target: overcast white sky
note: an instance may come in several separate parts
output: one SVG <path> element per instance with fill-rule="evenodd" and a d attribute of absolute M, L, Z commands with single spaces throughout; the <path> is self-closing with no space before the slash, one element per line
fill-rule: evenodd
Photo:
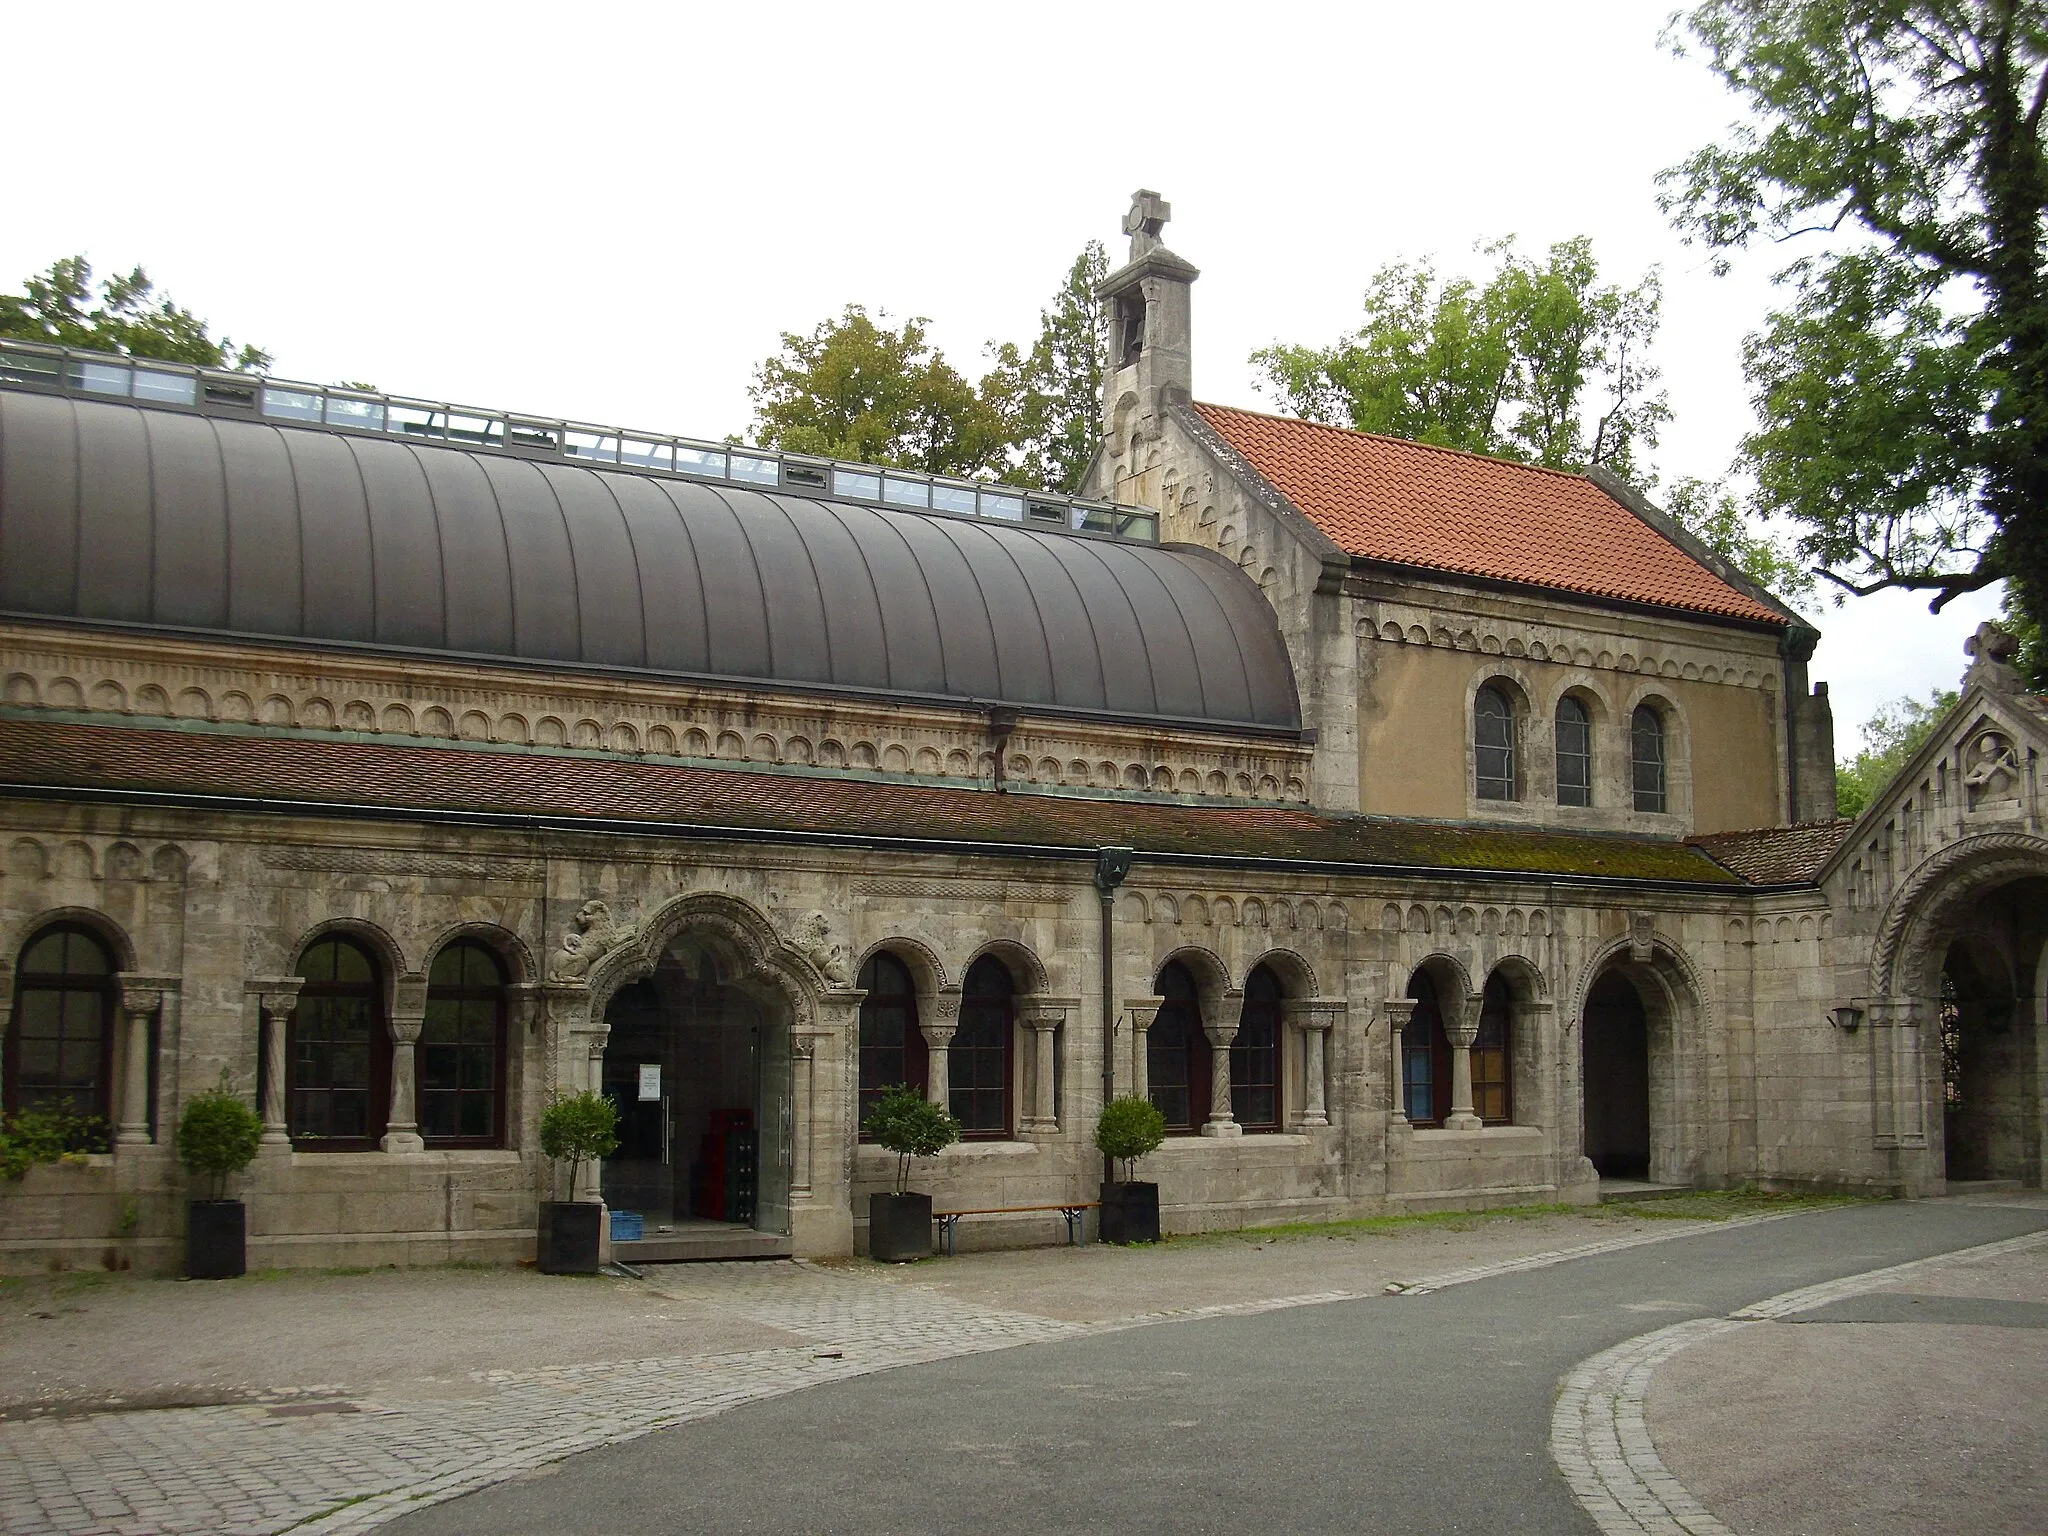
<path fill-rule="evenodd" d="M 1657 45 L 1666 0 L 1458 0 L 1458 4 L 1052 4 L 453 5 L 402 6 L 87 5 L 14 8 L 6 24 L 12 150 L 0 216 L 0 286 L 80 251 L 104 272 L 139 263 L 219 330 L 273 351 L 277 374 L 711 437 L 747 429 L 749 373 L 785 329 L 806 329 L 849 301 L 933 319 L 936 341 L 972 375 L 990 338 L 1027 340 L 1070 258 L 1090 236 L 1123 253 L 1117 225 L 1134 187 L 1156 187 L 1174 204 L 1168 244 L 1202 269 L 1193 324 L 1198 396 L 1263 407 L 1246 355 L 1273 339 L 1324 342 L 1355 322 L 1367 275 L 1387 260 L 1435 253 L 1448 267 L 1475 264 L 1474 241 L 1513 232 L 1530 248 L 1585 232 L 1614 280 L 1661 264 L 1667 287 L 1660 360 L 1676 417 L 1655 460 L 1665 474 L 1723 472 L 1750 420 L 1738 350 L 1771 299 L 1764 262 L 1716 280 L 1654 207 L 1653 174 L 1717 133 L 1735 106 L 1698 64 L 1673 60 Z M 1982 594 L 1930 618 L 1921 599 L 1887 595 L 1823 611 L 1814 676 L 1831 681 L 1842 748 L 1878 702 L 1957 681 L 1963 639 L 1997 604 Z"/>

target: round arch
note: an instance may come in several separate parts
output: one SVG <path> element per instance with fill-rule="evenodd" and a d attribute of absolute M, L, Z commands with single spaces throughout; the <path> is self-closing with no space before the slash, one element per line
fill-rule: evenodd
<path fill-rule="evenodd" d="M 87 907 L 63 906 L 43 910 L 10 925 L 4 947 L 0 952 L 0 962 L 11 970 L 18 961 L 21 953 L 35 936 L 53 925 L 66 924 L 85 929 L 106 944 L 119 971 L 134 971 L 139 968 L 134 944 L 124 927 L 105 914 Z"/>
<path fill-rule="evenodd" d="M 1047 970 L 1039 956 L 1028 946 L 1017 940 L 999 938 L 988 940 L 975 949 L 961 966 L 960 974 L 963 978 L 976 962 L 987 956 L 1001 961 L 1012 977 L 1018 997 L 1046 994 L 1050 990 Z"/>
<path fill-rule="evenodd" d="M 1245 980 L 1249 980 L 1251 973 L 1262 966 L 1269 968 L 1280 980 L 1288 999 L 1305 999 L 1321 997 L 1321 993 L 1313 966 L 1294 949 L 1276 946 L 1268 949 L 1258 956 L 1246 967 Z"/>
<path fill-rule="evenodd" d="M 471 921 L 451 925 L 437 932 L 429 942 L 422 946 L 422 972 L 431 972 L 437 958 L 448 945 L 466 939 L 480 943 L 494 952 L 506 963 L 510 982 L 521 983 L 539 980 L 539 972 L 529 947 L 515 932 L 498 924 L 484 921 Z"/>

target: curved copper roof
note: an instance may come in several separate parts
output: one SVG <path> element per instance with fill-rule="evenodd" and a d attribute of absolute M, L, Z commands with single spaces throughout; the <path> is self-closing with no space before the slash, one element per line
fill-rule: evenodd
<path fill-rule="evenodd" d="M 657 476 L 544 462 L 447 446 L 34 393 L 0 391 L 0 609 L 8 613 L 817 688 L 835 688 L 1239 727 L 1299 728 L 1299 699 L 1275 616 L 1252 582 L 1216 554 Z"/>

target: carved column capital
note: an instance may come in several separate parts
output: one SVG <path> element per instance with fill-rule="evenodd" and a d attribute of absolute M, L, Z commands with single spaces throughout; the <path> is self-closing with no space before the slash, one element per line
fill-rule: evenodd
<path fill-rule="evenodd" d="M 1124 1000 L 1124 1008 L 1129 1017 L 1131 1029 L 1139 1033 L 1148 1032 L 1166 1001 L 1163 997 L 1152 996 Z"/>
<path fill-rule="evenodd" d="M 1339 998 L 1303 998 L 1299 999 L 1284 999 L 1281 1006 L 1283 1019 L 1288 1025 L 1304 1031 L 1328 1031 L 1348 1012 L 1347 1000 Z"/>
<path fill-rule="evenodd" d="M 1465 998 L 1462 1007 L 1444 1008 L 1442 1022 L 1447 1040 L 1454 1050 L 1469 1050 L 1476 1040 L 1484 1001 L 1483 993 L 1472 993 Z"/>
<path fill-rule="evenodd" d="M 1388 999 L 1382 1004 L 1382 1010 L 1394 1034 L 1398 1036 L 1408 1027 L 1419 1000 L 1404 997 Z"/>
<path fill-rule="evenodd" d="M 296 976 L 280 977 L 252 977 L 245 980 L 244 995 L 255 998 L 259 1007 L 265 1015 L 280 1016 L 291 1012 L 305 983 L 303 978 Z"/>
<path fill-rule="evenodd" d="M 166 993 L 178 991 L 180 978 L 124 972 L 117 975 L 121 995 L 120 1010 L 127 1015 L 152 1015 L 161 1007 Z"/>

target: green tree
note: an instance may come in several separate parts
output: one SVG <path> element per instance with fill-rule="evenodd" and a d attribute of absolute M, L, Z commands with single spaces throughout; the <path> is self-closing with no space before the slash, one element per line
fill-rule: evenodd
<path fill-rule="evenodd" d="M 1675 19 L 1667 39 L 1681 55 L 1695 45 L 1749 115 L 1660 178 L 1662 206 L 1687 238 L 1711 248 L 1724 270 L 1730 253 L 1758 242 L 1813 247 L 1776 274 L 1789 299 L 1746 344 L 1744 361 L 1759 419 L 1742 452 L 1757 485 L 1751 509 L 1797 523 L 1799 555 L 1847 593 L 1899 588 L 1931 592 L 1933 608 L 2004 578 L 2020 617 L 2038 622 L 2048 590 L 2048 291 L 2041 258 L 2048 175 L 2042 128 L 2048 97 L 2048 0 L 1706 0 Z"/>
<path fill-rule="evenodd" d="M 1090 240 L 1072 264 L 1050 307 L 1040 312 L 1040 334 L 1027 355 L 1013 343 L 991 344 L 992 368 L 981 384 L 982 397 L 1001 415 L 1013 460 L 1001 478 L 1013 484 L 1071 491 L 1077 487 L 1097 446 L 1105 359 L 1104 315 L 1096 294 L 1109 269 L 1102 243 Z"/>
<path fill-rule="evenodd" d="M 1430 261 L 1392 263 L 1375 273 L 1366 292 L 1364 325 L 1327 347 L 1275 344 L 1252 355 L 1283 408 L 1307 419 L 1555 467 L 1602 465 L 1629 480 L 1648 475 L 1640 456 L 1654 447 L 1670 412 L 1647 353 L 1658 326 L 1662 290 L 1652 269 L 1632 288 L 1601 284 L 1590 241 L 1583 237 L 1554 244 L 1540 262 L 1519 255 L 1511 237 L 1481 246 L 1496 268 L 1483 282 L 1467 278 L 1442 279 Z"/>
<path fill-rule="evenodd" d="M 1938 690 L 1925 701 L 1906 696 L 1880 707 L 1861 728 L 1864 746 L 1853 758 L 1837 765 L 1837 803 L 1840 816 L 1859 816 L 1925 742 L 1942 717 L 1959 701 L 1957 690 Z"/>
<path fill-rule="evenodd" d="M 860 305 L 849 304 L 838 318 L 821 322 L 810 334 L 783 333 L 781 350 L 758 366 L 749 394 L 755 409 L 754 438 L 764 447 L 943 474 L 972 475 L 994 472 L 1005 464 L 1007 443 L 1002 415 L 927 342 L 927 319 L 912 317 L 895 330 Z"/>
<path fill-rule="evenodd" d="M 1816 586 L 1816 574 L 1804 564 L 1793 547 L 1767 531 L 1760 532 L 1724 478 L 1711 481 L 1681 475 L 1660 493 L 1664 510 L 1723 559 L 1786 602 L 1797 603 L 1812 596 Z"/>
<path fill-rule="evenodd" d="M 112 353 L 246 371 L 262 370 L 272 362 L 271 355 L 251 345 L 237 348 L 229 338 L 212 339 L 207 323 L 157 290 L 142 268 L 100 282 L 95 300 L 92 269 L 82 255 L 57 260 L 47 272 L 28 278 L 21 294 L 0 294 L 0 336 Z"/>

